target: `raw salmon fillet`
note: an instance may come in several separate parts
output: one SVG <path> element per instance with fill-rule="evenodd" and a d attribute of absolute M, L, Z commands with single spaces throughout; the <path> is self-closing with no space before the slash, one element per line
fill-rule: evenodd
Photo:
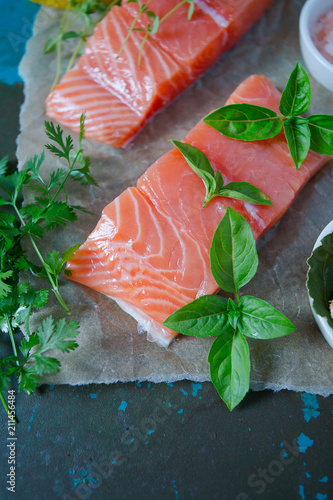
<path fill-rule="evenodd" d="M 79 118 L 82 113 L 86 113 L 86 137 L 118 147 L 125 147 L 143 127 L 145 123 L 201 75 L 247 31 L 260 17 L 273 0 L 197 0 L 191 22 L 187 20 L 188 4 L 184 4 L 173 14 L 161 23 L 157 33 L 149 36 L 144 45 L 140 67 L 138 63 L 140 48 L 145 33 L 133 30 L 119 57 L 117 56 L 126 36 L 139 8 L 137 4 L 123 2 L 122 6 L 114 6 L 102 21 L 96 27 L 75 67 L 64 75 L 61 81 L 48 96 L 46 102 L 46 114 L 63 125 L 77 132 L 79 128 Z M 150 0 L 149 9 L 155 12 L 161 19 L 178 4 L 180 0 Z M 136 27 L 144 30 L 151 21 L 146 15 L 140 15 Z"/>
<path fill-rule="evenodd" d="M 136 186 L 127 189 L 104 209 L 100 220 L 86 241 L 74 254 L 67 265 L 72 273 L 70 278 L 112 297 L 148 331 L 149 337 L 166 346 L 177 334 L 162 326 L 164 319 L 178 308 L 202 295 L 215 293 L 218 289 L 210 271 L 209 251 L 213 235 L 228 206 L 244 216 L 250 225 L 256 240 L 281 218 L 306 182 L 330 159 L 311 151 L 298 172 L 289 153 L 283 132 L 271 139 L 253 142 L 241 142 L 227 138 L 201 121 L 185 137 L 184 141 L 201 149 L 208 157 L 213 167 L 221 172 L 225 182 L 246 181 L 260 188 L 273 201 L 273 206 L 258 206 L 237 200 L 220 197 L 216 197 L 203 209 L 205 190 L 202 180 L 193 172 L 176 148 L 160 157 L 139 179 Z M 277 110 L 281 94 L 265 77 L 256 75 L 248 78 L 233 93 L 227 103 L 246 102 Z"/>

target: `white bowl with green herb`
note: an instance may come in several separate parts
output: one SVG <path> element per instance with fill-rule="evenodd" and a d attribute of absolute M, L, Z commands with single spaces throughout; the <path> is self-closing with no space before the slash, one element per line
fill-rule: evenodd
<path fill-rule="evenodd" d="M 333 349 L 333 320 L 330 311 L 330 306 L 329 302 L 333 300 L 333 219 L 324 229 L 320 234 L 315 244 L 311 255 L 308 261 L 309 269 L 308 273 L 307 286 L 311 308 L 316 322 L 323 335 Z"/>

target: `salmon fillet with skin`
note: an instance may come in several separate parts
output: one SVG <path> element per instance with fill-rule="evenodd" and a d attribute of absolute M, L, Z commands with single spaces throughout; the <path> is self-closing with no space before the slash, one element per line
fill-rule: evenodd
<path fill-rule="evenodd" d="M 250 225 L 256 239 L 281 218 L 306 182 L 330 159 L 326 156 L 321 156 L 311 151 L 298 172 L 288 151 L 283 133 L 271 139 L 254 142 L 244 142 L 228 139 L 201 121 L 185 137 L 184 141 L 200 148 L 208 157 L 213 167 L 221 172 L 225 182 L 247 181 L 260 188 L 273 201 L 273 206 L 261 206 L 217 196 L 204 208 L 205 189 L 202 180 L 192 171 L 179 151 L 174 149 L 160 157 L 139 179 L 136 186 L 127 189 L 104 209 L 100 220 L 86 241 L 73 255 L 67 265 L 73 274 L 69 278 L 112 297 L 148 331 L 149 338 L 167 346 L 177 334 L 162 326 L 164 319 L 177 309 L 201 295 L 215 293 L 218 288 L 210 272 L 209 251 L 213 235 L 228 206 L 242 214 Z M 227 103 L 246 102 L 274 109 L 278 108 L 280 93 L 264 76 L 251 76 L 235 90 Z"/>
<path fill-rule="evenodd" d="M 86 137 L 118 147 L 125 147 L 143 127 L 147 121 L 190 85 L 203 73 L 245 33 L 260 17 L 273 0 L 237 0 L 237 9 L 232 2 L 224 0 L 197 0 L 191 22 L 187 20 L 188 4 L 184 4 L 174 13 L 161 23 L 157 33 L 149 36 L 144 44 L 140 66 L 138 61 L 144 34 L 141 30 L 132 32 L 119 57 L 117 57 L 139 8 L 137 4 L 123 2 L 122 6 L 114 6 L 106 16 L 96 27 L 92 36 L 88 39 L 84 52 L 73 69 L 66 73 L 59 84 L 52 90 L 46 100 L 46 114 L 63 125 L 77 132 L 79 128 L 79 118 L 82 113 L 86 113 L 85 131 Z M 161 19 L 178 4 L 180 0 L 151 0 L 149 7 Z M 139 17 L 135 28 L 144 29 L 151 20 L 144 14 Z"/>

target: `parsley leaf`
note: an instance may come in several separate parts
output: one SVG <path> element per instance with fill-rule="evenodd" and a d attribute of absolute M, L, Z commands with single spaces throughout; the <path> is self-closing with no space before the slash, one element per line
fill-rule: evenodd
<path fill-rule="evenodd" d="M 0 211 L 0 328 L 10 339 L 14 355 L 0 360 L 0 398 L 9 418 L 13 418 L 1 391 L 5 390 L 11 377 L 15 375 L 19 380 L 19 389 L 31 393 L 39 384 L 43 374 L 55 372 L 60 369 L 60 362 L 54 357 L 49 355 L 55 351 L 68 352 L 78 347 L 74 338 L 78 335 L 78 322 L 63 319 L 54 324 L 52 316 L 45 319 L 36 332 L 30 332 L 30 317 L 32 312 L 46 305 L 51 289 L 63 309 L 70 312 L 59 291 L 59 277 L 64 270 L 65 263 L 79 246 L 78 244 L 64 251 L 61 257 L 59 251 L 53 249 L 43 256 L 36 240 L 43 238 L 44 233 L 58 226 L 63 226 L 76 220 L 76 210 L 90 213 L 82 207 L 69 204 L 64 185 L 71 176 L 86 183 L 96 184 L 89 171 L 90 159 L 84 157 L 81 142 L 84 136 L 84 114 L 80 120 L 79 149 L 74 151 L 72 137 L 63 137 L 63 130 L 51 122 L 45 122 L 47 137 L 56 143 L 45 146 L 53 153 L 67 162 L 67 168 L 58 168 L 51 173 L 48 182 L 44 179 L 42 171 L 44 154 L 30 158 L 22 170 L 13 174 L 7 175 L 7 157 L 0 161 L 0 188 L 6 195 L 0 198 L 0 206 L 6 206 L 6 211 Z M 45 289 L 34 290 L 29 283 L 19 283 L 19 271 L 30 272 L 47 280 L 51 286 Z M 21 247 L 20 242 L 23 237 L 28 239 L 40 265 L 29 261 Z M 22 206 L 22 187 L 35 191 L 34 201 Z M 22 338 L 21 344 L 17 347 L 14 333 L 18 327 L 24 327 L 26 338 Z M 63 199 L 57 199 L 61 194 Z"/>

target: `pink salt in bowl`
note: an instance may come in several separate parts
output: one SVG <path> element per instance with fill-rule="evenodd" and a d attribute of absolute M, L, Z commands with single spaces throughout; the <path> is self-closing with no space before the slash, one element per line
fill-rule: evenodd
<path fill-rule="evenodd" d="M 314 34 L 318 29 L 318 20 L 333 8 L 333 0 L 307 0 L 302 9 L 299 22 L 300 44 L 302 55 L 306 65 L 313 77 L 320 83 L 329 90 L 333 92 L 333 65 L 323 54 L 327 54 L 324 49 L 325 42 L 329 51 L 331 50 L 327 42 L 320 41 L 317 47 L 313 39 Z M 326 15 L 327 29 L 329 31 L 329 19 Z"/>

